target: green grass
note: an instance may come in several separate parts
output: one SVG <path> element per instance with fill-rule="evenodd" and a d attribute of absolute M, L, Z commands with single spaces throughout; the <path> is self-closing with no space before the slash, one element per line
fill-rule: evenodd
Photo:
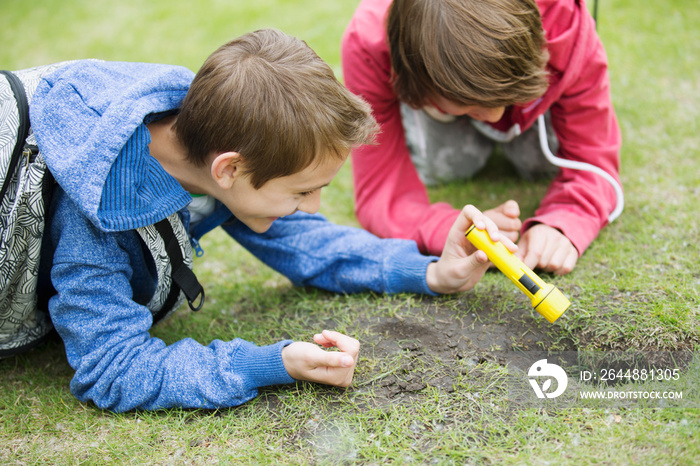
<path fill-rule="evenodd" d="M 695 407 L 667 409 L 638 407 L 520 408 L 509 399 L 503 388 L 505 369 L 491 362 L 474 367 L 465 358 L 449 362 L 417 357 L 407 349 L 382 358 L 374 352 L 381 337 L 369 323 L 390 318 L 400 321 L 429 320 L 435 310 L 450 312 L 456 322 L 485 307 L 491 310 L 476 317 L 481 324 L 504 322 L 524 306 L 522 298 L 500 274 L 490 274 L 469 294 L 428 301 L 409 295 L 386 297 L 370 294 L 338 296 L 314 290 L 296 289 L 218 231 L 202 241 L 207 254 L 195 266 L 209 298 L 206 309 L 196 315 L 184 309 L 151 332 L 169 343 L 189 336 L 205 344 L 213 339 L 241 337 L 262 345 L 287 337 L 305 341 L 322 326 L 347 331 L 365 342 L 353 388 L 342 390 L 307 383 L 263 389 L 259 398 L 241 407 L 214 411 L 182 410 L 112 414 L 78 402 L 68 390 L 72 372 L 56 339 L 24 356 L 0 361 L 0 464 L 208 464 L 212 463 L 369 464 L 694 464 L 700 456 L 700 411 Z M 546 277 L 573 299 L 572 308 L 554 326 L 526 316 L 522 320 L 560 345 L 590 350 L 629 349 L 693 349 L 700 341 L 700 169 L 700 43 L 697 39 L 700 9 L 696 0 L 656 2 L 600 0 L 599 32 L 607 48 L 615 104 L 623 133 L 622 178 L 626 195 L 626 211 L 613 225 L 605 228 L 568 277 Z M 15 69 L 75 58 L 162 62 L 183 65 L 196 70 L 210 52 L 229 39 L 260 27 L 274 27 L 305 39 L 340 75 L 339 40 L 357 2 L 271 1 L 165 1 L 4 0 L 0 4 L 0 68 Z M 470 202 L 485 210 L 510 198 L 518 199 L 525 214 L 533 212 L 546 188 L 546 183 L 525 183 L 494 159 L 478 180 L 431 189 L 430 197 L 460 206 Z M 338 224 L 357 225 L 352 209 L 352 181 L 348 163 L 324 194 L 323 213 Z M 378 394 L 388 376 L 430 373 L 452 373 L 453 391 L 428 385 L 416 392 L 388 400 Z"/>

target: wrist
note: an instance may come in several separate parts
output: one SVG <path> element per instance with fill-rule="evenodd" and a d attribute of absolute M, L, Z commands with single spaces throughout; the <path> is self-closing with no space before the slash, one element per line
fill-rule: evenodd
<path fill-rule="evenodd" d="M 434 293 L 441 293 L 439 285 L 438 274 L 437 262 L 431 262 L 428 266 L 426 272 L 426 283 L 429 289 Z"/>
<path fill-rule="evenodd" d="M 294 348 L 289 348 L 296 344 L 293 342 L 288 345 L 282 348 L 281 355 L 282 363 L 289 376 L 298 381 L 299 376 L 296 371 L 293 361 L 294 358 L 292 353 L 293 353 Z"/>

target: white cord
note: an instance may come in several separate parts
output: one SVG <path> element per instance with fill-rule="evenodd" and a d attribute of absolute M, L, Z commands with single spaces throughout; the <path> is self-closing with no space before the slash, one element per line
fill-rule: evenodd
<path fill-rule="evenodd" d="M 545 124 L 544 115 L 538 116 L 538 126 L 540 146 L 545 156 L 549 162 L 556 166 L 578 170 L 586 171 L 594 173 L 602 177 L 612 185 L 617 197 L 617 204 L 614 210 L 610 214 L 607 222 L 612 223 L 621 214 L 624 208 L 624 197 L 621 185 L 609 173 L 594 165 L 587 163 L 569 160 L 554 156 L 550 150 L 547 138 L 547 134 Z"/>

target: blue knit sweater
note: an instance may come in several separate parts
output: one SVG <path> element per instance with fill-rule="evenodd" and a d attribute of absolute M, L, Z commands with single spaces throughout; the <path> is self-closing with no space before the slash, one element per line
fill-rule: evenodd
<path fill-rule="evenodd" d="M 42 274 L 51 278 L 51 285 L 41 291 L 50 294 L 49 309 L 54 325 L 64 341 L 68 359 L 75 372 L 70 391 L 81 401 L 93 400 L 99 407 L 116 411 L 176 407 L 212 408 L 239 405 L 255 397 L 260 386 L 293 382 L 281 360 L 281 349 L 291 341 L 260 347 L 240 339 L 212 342 L 206 346 L 187 338 L 170 345 L 149 335 L 153 316 L 145 306 L 154 292 L 156 279 L 151 258 L 134 229 L 154 223 L 177 211 L 188 225 L 186 207 L 192 198 L 149 153 L 150 135 L 145 125 L 153 115 L 178 109 L 194 75 L 187 69 L 173 66 L 86 60 L 70 65 L 45 78 L 36 91 L 30 108 L 32 126 L 47 163 L 58 184 L 49 213 Z M 337 292 L 361 291 L 430 293 L 425 280 L 427 265 L 436 258 L 421 255 L 412 241 L 381 240 L 362 230 L 332 225 L 321 216 L 298 213 L 276 221 L 266 234 L 256 234 L 240 222 L 228 222 L 233 216 L 221 204 L 212 215 L 188 229 L 195 240 L 219 225 L 253 254 L 298 285 L 310 285 Z"/>

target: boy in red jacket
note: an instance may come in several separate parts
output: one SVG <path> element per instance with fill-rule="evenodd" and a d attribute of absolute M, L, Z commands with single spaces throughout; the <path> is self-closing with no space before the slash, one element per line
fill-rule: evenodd
<path fill-rule="evenodd" d="M 513 241 L 519 237 L 519 254 L 528 266 L 560 274 L 571 272 L 580 256 L 622 205 L 618 171 L 621 136 L 610 97 L 606 55 L 595 30 L 595 25 L 582 0 L 362 0 L 343 37 L 342 54 L 345 83 L 349 89 L 369 101 L 381 129 L 375 145 L 365 145 L 352 152 L 357 217 L 363 226 L 379 236 L 415 239 L 422 251 L 439 254 L 458 211 L 445 203 L 431 204 L 424 185 L 472 177 L 485 163 L 497 143 L 522 177 L 552 176 L 558 169 L 547 161 L 539 142 L 538 125 L 544 123 L 549 147 L 562 159 L 594 165 L 605 172 L 609 180 L 595 173 L 568 168 L 559 169 L 534 216 L 521 223 L 518 205 L 512 200 L 486 212 Z"/>

